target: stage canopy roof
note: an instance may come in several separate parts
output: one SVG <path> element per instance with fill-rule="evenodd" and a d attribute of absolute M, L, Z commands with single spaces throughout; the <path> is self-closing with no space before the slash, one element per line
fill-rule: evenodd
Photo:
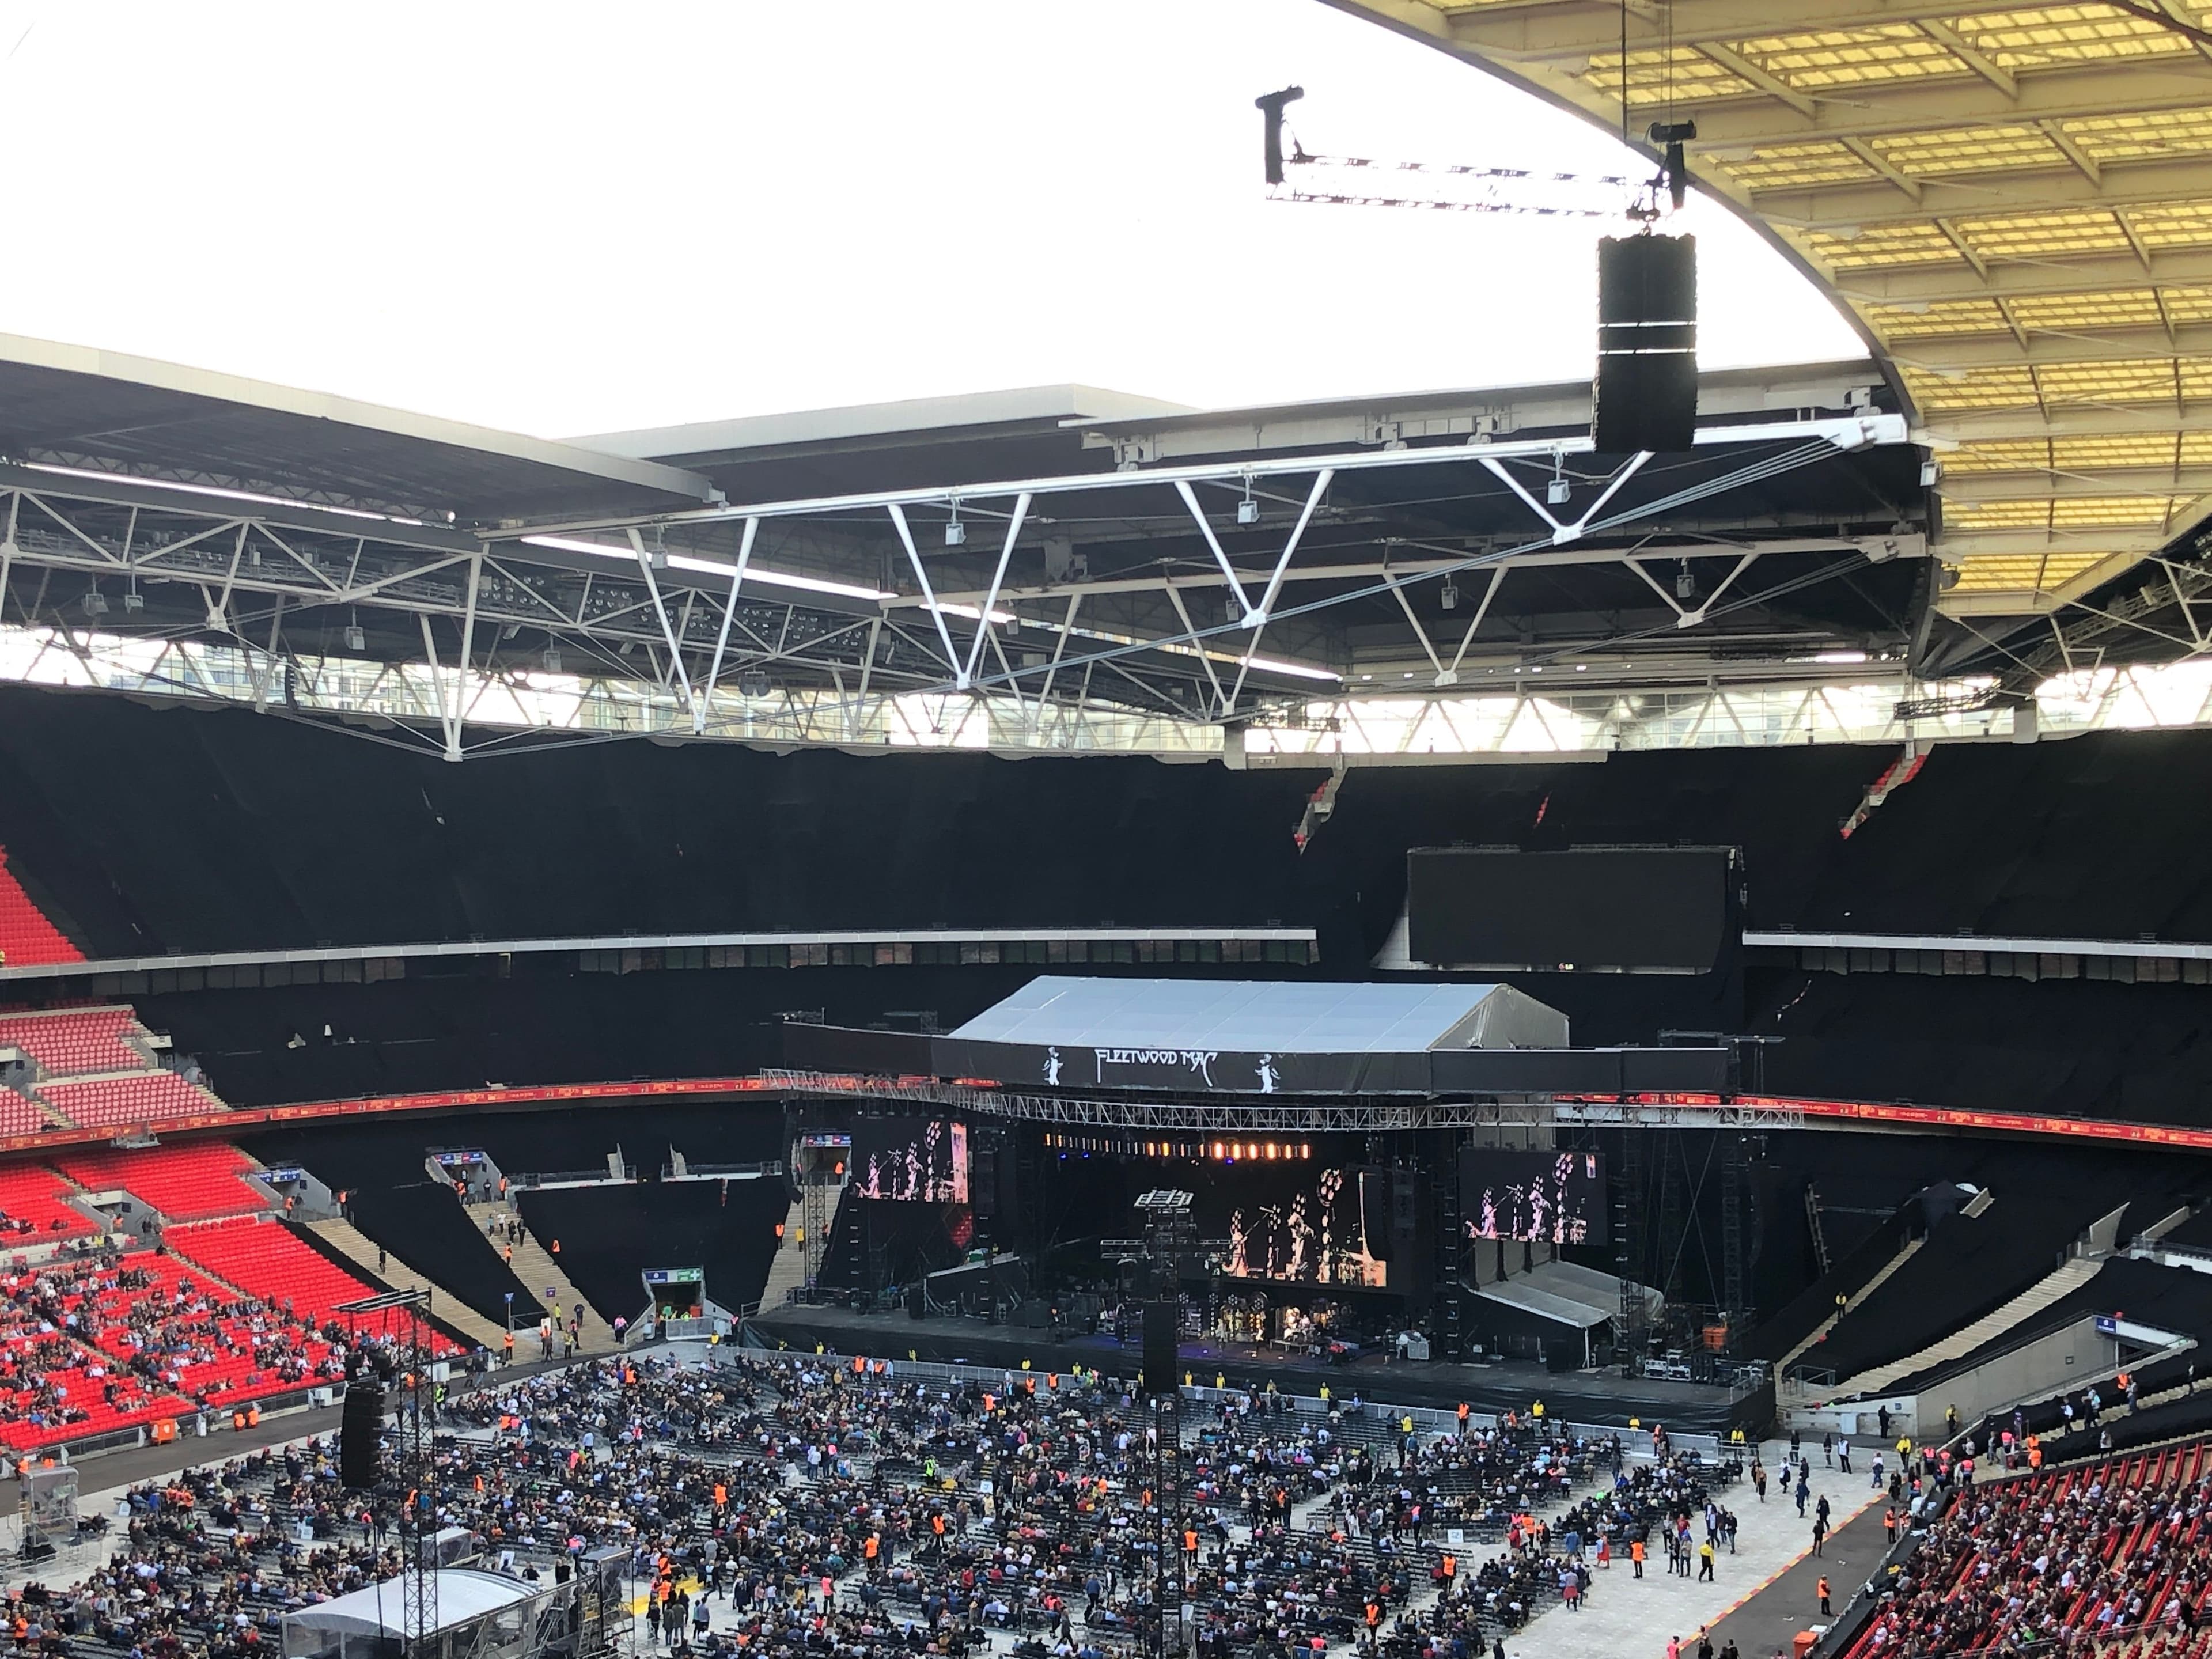
<path fill-rule="evenodd" d="M 286 1614 L 286 1653 L 295 1654 L 335 1649 L 336 1641 L 300 1640 L 298 1632 L 315 1632 L 328 1638 L 404 1638 L 402 1592 L 397 1581 L 369 1586 Z M 445 1569 L 436 1571 L 438 1630 L 450 1630 L 531 1599 L 544 1589 L 495 1574 L 462 1569 Z"/>
<path fill-rule="evenodd" d="M 1085 1048 L 1297 1054 L 1405 1054 L 1464 1048 L 1565 1048 L 1569 1039 L 1567 1018 L 1509 986 L 1492 984 L 1413 985 L 1041 977 L 953 1031 L 954 1040 Z"/>

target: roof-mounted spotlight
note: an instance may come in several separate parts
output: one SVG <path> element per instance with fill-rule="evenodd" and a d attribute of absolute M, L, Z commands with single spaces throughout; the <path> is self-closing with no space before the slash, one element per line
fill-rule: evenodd
<path fill-rule="evenodd" d="M 1441 608 L 1448 612 L 1455 610 L 1459 600 L 1459 591 L 1455 582 L 1447 577 L 1440 586 L 1438 596 Z"/>
<path fill-rule="evenodd" d="M 556 674 L 562 672 L 562 653 L 556 644 L 549 643 L 543 652 L 542 659 L 545 672 Z"/>
<path fill-rule="evenodd" d="M 965 527 L 959 517 L 958 505 L 956 501 L 951 506 L 951 515 L 945 527 L 944 537 L 945 546 L 957 547 L 964 544 L 966 538 Z"/>
<path fill-rule="evenodd" d="M 366 644 L 365 634 L 357 623 L 357 614 L 350 613 L 349 622 L 343 631 L 343 641 L 347 649 L 357 653 L 364 650 Z"/>
<path fill-rule="evenodd" d="M 82 608 L 88 617 L 95 617 L 106 615 L 110 608 L 106 598 L 95 588 L 87 590 L 82 599 Z"/>
<path fill-rule="evenodd" d="M 1251 491 L 1249 478 L 1246 483 L 1243 495 L 1236 509 L 1236 520 L 1238 525 L 1248 526 L 1257 523 L 1260 516 L 1260 507 Z"/>

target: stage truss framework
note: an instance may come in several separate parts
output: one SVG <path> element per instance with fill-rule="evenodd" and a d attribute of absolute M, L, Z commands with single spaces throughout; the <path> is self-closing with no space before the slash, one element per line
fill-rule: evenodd
<path fill-rule="evenodd" d="M 765 1087 L 780 1093 L 903 1103 L 1072 1128 L 1202 1134 L 1309 1134 L 1489 1127 L 1598 1127 L 1785 1129 L 1807 1127 L 1808 1114 L 1790 1101 L 1534 1096 L 1472 1097 L 1462 1100 L 1350 1097 L 1339 1101 L 1214 1100 L 1206 1102 L 1091 1098 L 1018 1093 L 922 1078 L 873 1077 L 771 1068 L 763 1073 Z"/>

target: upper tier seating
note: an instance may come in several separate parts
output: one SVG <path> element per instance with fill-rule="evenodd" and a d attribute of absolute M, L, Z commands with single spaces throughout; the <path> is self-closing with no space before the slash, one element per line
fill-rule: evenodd
<path fill-rule="evenodd" d="M 29 1134 L 53 1129 L 56 1126 L 35 1103 L 10 1088 L 0 1085 L 0 1135 Z"/>
<path fill-rule="evenodd" d="M 148 1057 L 125 1039 L 137 1024 L 129 1008 L 103 1007 L 40 1013 L 0 1014 L 0 1048 L 19 1047 L 32 1055 L 50 1077 L 125 1073 L 149 1069 Z"/>
<path fill-rule="evenodd" d="M 84 960 L 82 954 L 33 904 L 14 875 L 7 868 L 6 849 L 0 848 L 0 958 L 6 965 L 17 966 Z"/>
<path fill-rule="evenodd" d="M 350 1316 L 331 1311 L 337 1305 L 374 1295 L 374 1290 L 342 1270 L 280 1222 L 256 1218 L 240 1218 L 173 1228 L 165 1236 L 166 1248 L 240 1290 L 289 1311 L 321 1322 L 334 1319 L 346 1324 Z M 388 1312 L 362 1316 L 356 1323 L 365 1333 L 404 1334 L 407 1316 Z M 443 1336 L 433 1336 L 433 1352 L 450 1353 L 459 1350 Z"/>
<path fill-rule="evenodd" d="M 40 1085 L 39 1096 L 72 1123 L 87 1127 L 127 1127 L 158 1119 L 223 1110 L 223 1103 L 204 1090 L 172 1072 L 155 1072 Z"/>
<path fill-rule="evenodd" d="M 49 1170 L 33 1165 L 0 1169 L 0 1255 L 10 1248 L 54 1239 L 89 1237 L 97 1231 L 92 1221 L 66 1201 L 71 1188 Z M 30 1223 L 27 1232 L 14 1224 Z"/>
<path fill-rule="evenodd" d="M 54 1157 L 53 1164 L 79 1185 L 92 1191 L 125 1190 L 171 1222 L 207 1219 L 270 1207 L 266 1196 L 242 1178 L 257 1166 L 243 1153 L 228 1145 L 187 1145 L 175 1147 L 74 1152 Z"/>

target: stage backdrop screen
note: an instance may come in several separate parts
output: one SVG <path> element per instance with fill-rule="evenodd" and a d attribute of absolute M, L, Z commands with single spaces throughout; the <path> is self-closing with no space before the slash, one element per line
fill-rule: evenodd
<path fill-rule="evenodd" d="M 1390 1180 L 1388 1170 L 1364 1170 L 1328 1164 L 1317 1159 L 1280 1163 L 1246 1162 L 1208 1168 L 1201 1176 L 1194 1218 L 1203 1237 L 1229 1241 L 1221 1272 L 1229 1277 L 1377 1289 L 1389 1288 L 1390 1267 Z"/>
<path fill-rule="evenodd" d="M 853 1126 L 852 1177 L 849 1190 L 860 1198 L 921 1202 L 968 1203 L 969 1194 L 969 1164 L 965 1124 L 939 1119 L 888 1117 L 856 1120 Z"/>
<path fill-rule="evenodd" d="M 1601 1158 L 1594 1152 L 1522 1152 L 1466 1148 L 1460 1154 L 1462 1224 L 1469 1238 L 1596 1244 L 1607 1243 L 1609 1235 L 1607 1190 Z"/>
<path fill-rule="evenodd" d="M 1713 969 L 1724 939 L 1729 854 L 1725 849 L 1655 848 L 1532 853 L 1510 849 L 1416 848 L 1408 852 L 1408 952 L 1413 960 L 1440 967 L 1481 969 L 1574 969 L 1623 971 L 1705 972 Z"/>

